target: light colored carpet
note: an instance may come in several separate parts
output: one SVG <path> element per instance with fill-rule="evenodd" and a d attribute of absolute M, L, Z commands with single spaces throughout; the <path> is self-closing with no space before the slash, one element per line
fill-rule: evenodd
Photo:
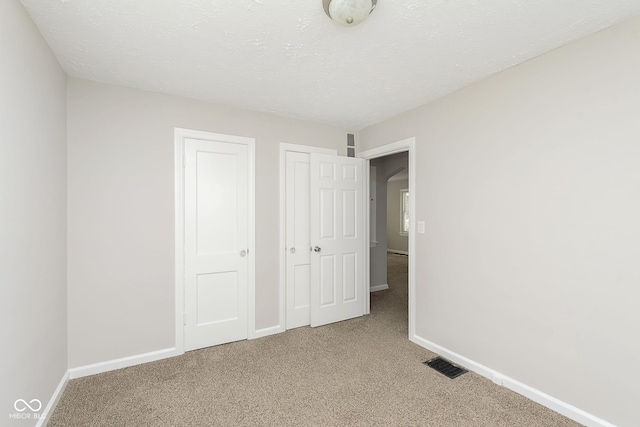
<path fill-rule="evenodd" d="M 371 426 L 376 425 L 399 426 L 577 426 L 574 422 L 482 377 L 470 372 L 451 380 L 421 363 L 435 355 L 407 340 L 407 257 L 389 255 L 390 289 L 371 294 L 371 315 L 319 328 L 304 327 L 261 339 L 234 343 L 191 352 L 182 356 L 71 381 L 50 420 L 49 426 Z"/>

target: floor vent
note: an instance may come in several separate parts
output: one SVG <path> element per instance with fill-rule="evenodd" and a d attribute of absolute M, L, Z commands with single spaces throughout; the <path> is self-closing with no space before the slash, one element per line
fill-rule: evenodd
<path fill-rule="evenodd" d="M 457 377 L 469 371 L 454 365 L 450 362 L 440 357 L 436 357 L 422 363 L 434 369 L 444 375 L 452 379 Z"/>

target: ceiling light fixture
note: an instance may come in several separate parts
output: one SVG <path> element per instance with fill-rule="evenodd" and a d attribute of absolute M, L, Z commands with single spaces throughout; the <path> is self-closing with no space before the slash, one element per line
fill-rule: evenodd
<path fill-rule="evenodd" d="M 354 26 L 364 21 L 376 6 L 378 0 L 323 0 L 323 4 L 325 12 L 333 21 L 343 26 Z"/>

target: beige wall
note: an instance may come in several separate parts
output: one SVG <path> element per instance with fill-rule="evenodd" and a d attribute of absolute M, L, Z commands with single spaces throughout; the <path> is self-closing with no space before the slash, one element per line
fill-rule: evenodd
<path fill-rule="evenodd" d="M 264 114 L 227 108 L 171 96 L 74 79 L 68 80 L 69 267 L 69 368 L 174 347 L 174 127 L 179 127 L 256 138 L 256 325 L 258 329 L 278 325 L 279 207 L 279 143 L 283 142 L 333 148 L 344 154 L 346 131 L 342 129 Z"/>
<path fill-rule="evenodd" d="M 416 219 L 426 221 L 426 234 L 416 235 L 417 335 L 620 426 L 640 425 L 640 397 L 639 332 L 640 268 L 640 17 L 544 55 L 432 103 L 363 130 L 358 137 L 362 151 L 415 135 L 417 160 Z"/>
<path fill-rule="evenodd" d="M 405 234 L 400 234 L 402 223 L 402 216 L 401 193 L 401 189 L 408 189 L 408 180 L 399 180 L 395 181 L 389 181 L 387 185 L 387 222 L 386 226 L 387 240 L 387 249 L 395 251 L 408 252 L 408 236 Z"/>
<path fill-rule="evenodd" d="M 66 161 L 65 75 L 19 1 L 0 1 L 0 127 L 2 131 L 0 146 L 0 269 L 2 273 L 2 301 L 0 385 L 0 425 L 13 425 L 8 414 L 15 413 L 14 402 L 19 398 L 27 400 L 38 399 L 46 406 L 67 368 L 66 309 Z M 16 426 L 35 425 L 35 420 L 14 420 Z"/>

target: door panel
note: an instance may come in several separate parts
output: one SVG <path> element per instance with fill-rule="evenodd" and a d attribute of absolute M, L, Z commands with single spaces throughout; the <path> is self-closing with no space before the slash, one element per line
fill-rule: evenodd
<path fill-rule="evenodd" d="M 358 195 L 356 191 L 350 190 L 344 190 L 342 194 L 343 198 L 343 238 L 348 239 L 357 239 L 357 222 L 356 213 L 357 199 Z"/>
<path fill-rule="evenodd" d="M 197 255 L 226 253 L 238 247 L 238 210 L 242 208 L 238 203 L 236 190 L 238 183 L 238 159 L 236 155 L 209 152 L 205 151 L 196 151 L 196 205 Z"/>
<path fill-rule="evenodd" d="M 226 142 L 185 139 L 185 327 L 185 350 L 192 350 L 247 338 L 248 315 L 247 310 L 248 268 L 249 196 L 249 149 L 247 145 Z"/>
<path fill-rule="evenodd" d="M 336 209 L 335 197 L 336 189 L 320 189 L 320 206 L 319 208 L 321 212 L 327 212 L 330 214 L 319 216 L 320 224 L 320 238 L 324 240 L 329 239 L 335 239 L 335 231 Z"/>
<path fill-rule="evenodd" d="M 197 326 L 204 326 L 208 324 L 238 319 L 238 276 L 237 272 L 220 272 L 222 273 L 204 274 L 198 275 L 196 279 L 197 287 L 196 291 L 197 297 L 197 313 L 196 318 Z"/>
<path fill-rule="evenodd" d="M 290 329 L 310 324 L 310 279 L 309 226 L 309 153 L 286 152 L 285 188 L 286 194 L 285 219 L 286 229 L 285 233 L 286 257 L 286 328 Z"/>
<path fill-rule="evenodd" d="M 349 253 L 343 255 L 343 300 L 347 302 L 355 300 L 357 296 L 357 273 L 356 273 L 358 261 L 357 254 Z"/>
<path fill-rule="evenodd" d="M 335 276 L 335 272 L 336 268 L 334 255 L 324 255 L 319 257 L 320 267 L 320 275 L 319 279 L 320 287 L 320 307 L 325 307 L 335 305 L 336 300 L 335 297 L 335 287 L 336 283 Z"/>
<path fill-rule="evenodd" d="M 364 230 L 363 197 L 364 193 L 363 170 L 364 163 L 363 159 L 316 154 L 310 154 L 310 188 L 310 216 L 311 244 L 314 250 L 311 254 L 311 326 L 318 326 L 360 316 L 364 314 Z"/>
<path fill-rule="evenodd" d="M 310 303 L 310 266 L 306 264 L 294 266 L 295 271 L 293 291 L 294 293 L 293 300 L 293 308 L 297 310 L 302 309 L 306 309 L 308 315 Z M 306 314 L 304 317 L 305 325 L 309 324 L 310 320 Z M 306 247 L 304 249 L 307 253 Z"/>

